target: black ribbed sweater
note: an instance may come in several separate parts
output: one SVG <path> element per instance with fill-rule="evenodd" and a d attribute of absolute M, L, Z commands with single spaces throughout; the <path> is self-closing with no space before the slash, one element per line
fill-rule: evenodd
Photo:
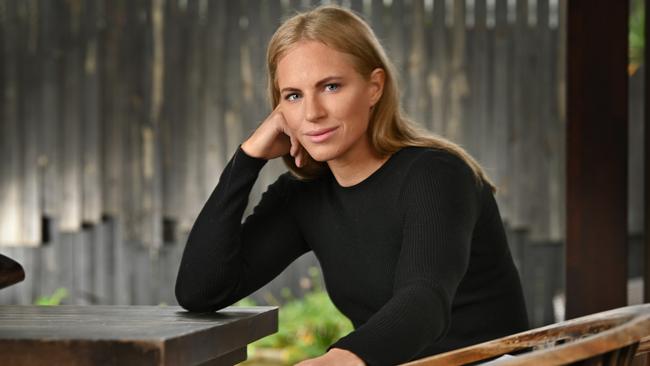
<path fill-rule="evenodd" d="M 350 187 L 341 187 L 331 173 L 313 181 L 300 181 L 285 173 L 269 186 L 251 215 L 241 224 L 251 188 L 266 160 L 249 157 L 239 148 L 224 170 L 218 184 L 194 223 L 182 259 L 176 283 L 176 294 L 179 304 L 190 311 L 215 311 L 230 305 L 265 285 L 302 254 L 313 250 L 321 265 L 328 294 L 338 309 L 352 321 L 355 330 L 332 345 L 355 353 L 369 365 L 392 365 L 525 330 L 528 324 L 519 276 L 512 260 L 495 198 L 487 185 L 477 185 L 471 170 L 461 159 L 447 152 L 425 148 L 411 147 L 400 150 L 364 181 Z"/>

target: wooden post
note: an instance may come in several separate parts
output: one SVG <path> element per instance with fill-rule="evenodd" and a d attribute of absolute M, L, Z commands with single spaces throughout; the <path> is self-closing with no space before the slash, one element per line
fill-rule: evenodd
<path fill-rule="evenodd" d="M 567 319 L 627 305 L 627 169 L 628 77 L 627 72 L 629 3 L 623 2 L 614 6 L 608 0 L 570 0 L 568 4 L 568 23 L 567 46 L 568 58 L 567 81 L 567 221 L 566 281 Z M 608 19 L 608 27 L 602 27 L 602 19 Z"/>
<path fill-rule="evenodd" d="M 645 178 L 644 183 L 645 190 L 644 191 L 645 202 L 644 219 L 645 225 L 644 229 L 645 255 L 645 274 L 643 280 L 645 291 L 645 302 L 650 302 L 650 69 L 650 46 L 648 46 L 648 40 L 650 40 L 650 25 L 648 25 L 648 19 L 650 19 L 650 0 L 645 0 L 645 53 L 643 60 L 645 71 L 645 85 L 644 89 L 645 107 L 643 113 L 645 121 L 644 132 L 645 136 L 643 145 L 645 150 L 644 163 Z"/>

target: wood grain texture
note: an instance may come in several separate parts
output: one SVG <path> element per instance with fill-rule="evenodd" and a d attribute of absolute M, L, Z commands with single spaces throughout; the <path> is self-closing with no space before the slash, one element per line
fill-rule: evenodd
<path fill-rule="evenodd" d="M 443 365 L 447 366 L 460 365 L 487 360 L 507 354 L 516 355 L 512 358 L 493 361 L 494 366 L 537 365 L 543 366 L 566 365 L 630 365 L 634 355 L 646 352 L 650 339 L 650 303 L 616 309 L 579 318 L 520 333 L 407 363 L 403 366 L 434 366 Z"/>
<path fill-rule="evenodd" d="M 0 350 L 3 355 L 3 362 L 19 365 L 32 365 L 47 359 L 49 363 L 73 365 L 90 365 L 94 364 L 117 365 L 131 364 L 146 365 L 196 365 L 223 356 L 234 362 L 242 361 L 241 356 L 245 356 L 245 346 L 253 341 L 277 331 L 277 307 L 236 308 L 230 307 L 215 313 L 191 314 L 177 307 L 64 306 L 52 307 L 0 306 Z"/>
<path fill-rule="evenodd" d="M 643 223 L 645 236 L 644 240 L 645 256 L 644 261 L 645 265 L 644 274 L 644 298 L 646 302 L 650 302 L 650 71 L 648 66 L 650 58 L 650 48 L 646 43 L 644 57 L 646 68 L 644 86 L 645 84 L 644 121 L 644 173 L 644 225 Z M 645 6 L 645 39 L 650 40 L 650 26 L 648 22 L 650 18 L 650 0 L 646 0 L 644 4 Z"/>
<path fill-rule="evenodd" d="M 567 169 L 567 235 L 566 268 L 567 318 L 573 317 L 622 306 L 627 304 L 626 284 L 627 276 L 627 188 L 628 116 L 628 78 L 627 69 L 629 5 L 625 3 L 612 9 L 607 1 L 595 1 L 571 0 L 568 4 L 568 26 L 567 39 L 568 61 L 567 80 L 568 84 Z M 607 32 L 600 26 L 603 15 L 609 18 Z M 611 57 L 597 57 L 604 53 Z"/>

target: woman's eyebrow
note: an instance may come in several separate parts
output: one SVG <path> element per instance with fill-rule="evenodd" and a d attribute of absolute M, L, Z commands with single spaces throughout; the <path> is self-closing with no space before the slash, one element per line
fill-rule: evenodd
<path fill-rule="evenodd" d="M 333 81 L 343 79 L 343 77 L 339 76 L 329 76 L 320 80 L 315 83 L 315 87 L 318 87 Z M 280 92 L 282 93 L 286 91 L 300 91 L 300 89 L 299 88 L 291 87 L 284 87 L 286 88 L 282 88 Z"/>

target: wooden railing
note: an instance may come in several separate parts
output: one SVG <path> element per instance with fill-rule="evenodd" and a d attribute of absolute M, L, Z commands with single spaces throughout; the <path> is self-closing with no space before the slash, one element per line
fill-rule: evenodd
<path fill-rule="evenodd" d="M 577 364 L 594 365 L 631 365 L 634 358 L 650 351 L 650 303 L 616 309 L 586 316 L 531 330 L 502 338 L 404 364 L 406 366 L 466 365 L 486 361 L 509 354 L 515 356 L 494 360 L 490 365 L 506 366 L 517 365 L 573 365 Z"/>

